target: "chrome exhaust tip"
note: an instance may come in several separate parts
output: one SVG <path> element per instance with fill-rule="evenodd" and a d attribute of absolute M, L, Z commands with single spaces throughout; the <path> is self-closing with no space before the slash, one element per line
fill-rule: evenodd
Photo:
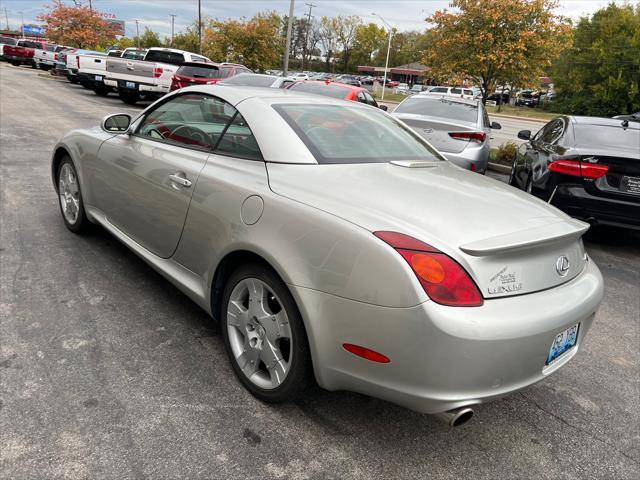
<path fill-rule="evenodd" d="M 474 414 L 474 410 L 469 407 L 460 407 L 462 408 L 454 409 L 449 411 L 436 414 L 436 418 L 437 417 L 446 423 L 451 427 L 457 427 L 462 425 L 468 422 L 472 418 Z"/>

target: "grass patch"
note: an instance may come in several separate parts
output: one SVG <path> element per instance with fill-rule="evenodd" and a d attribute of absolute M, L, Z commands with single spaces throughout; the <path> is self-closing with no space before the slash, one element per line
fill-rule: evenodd
<path fill-rule="evenodd" d="M 389 93 L 390 92 L 385 92 L 385 96 L 384 101 L 387 102 L 387 101 L 392 102 L 401 102 L 408 97 L 406 96 L 408 95 Z M 380 93 L 375 92 L 377 93 L 373 93 L 374 98 L 377 100 L 381 100 L 380 95 Z"/>
<path fill-rule="evenodd" d="M 521 106 L 516 107 L 509 105 L 502 105 L 500 113 L 497 106 L 491 106 L 487 105 L 486 109 L 489 114 L 493 114 L 496 113 L 513 116 L 548 121 L 558 116 L 559 114 L 545 111 L 539 108 L 532 108 Z"/>

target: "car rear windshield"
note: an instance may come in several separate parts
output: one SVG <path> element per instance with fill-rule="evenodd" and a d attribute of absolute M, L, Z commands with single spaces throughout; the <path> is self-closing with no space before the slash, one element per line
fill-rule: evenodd
<path fill-rule="evenodd" d="M 476 122 L 478 113 L 476 104 L 469 104 L 437 98 L 421 97 L 419 98 L 411 97 L 402 102 L 395 110 L 395 113 L 404 113 L 430 116 L 465 122 Z"/>
<path fill-rule="evenodd" d="M 219 68 L 215 66 L 206 66 L 186 65 L 182 65 L 176 73 L 180 75 L 196 78 L 221 78 L 221 72 Z"/>
<path fill-rule="evenodd" d="M 574 133 L 577 147 L 582 147 L 586 149 L 601 150 L 603 146 L 609 146 L 634 152 L 636 158 L 640 155 L 640 129 L 636 128 L 623 128 L 622 126 L 612 125 L 574 124 Z M 630 126 L 634 124 L 630 123 Z"/>
<path fill-rule="evenodd" d="M 175 65 L 180 65 L 184 63 L 184 57 L 182 53 L 178 53 L 174 52 L 159 50 L 149 50 L 146 55 L 145 60 L 150 61 Z"/>
<path fill-rule="evenodd" d="M 288 88 L 288 89 L 327 96 L 335 98 L 343 99 L 352 91 L 348 88 L 335 85 L 320 84 L 314 83 L 297 83 Z"/>
<path fill-rule="evenodd" d="M 378 110 L 365 107 L 353 107 L 336 105 L 278 104 L 273 107 L 288 123 L 304 143 L 320 164 L 377 163 L 384 163 L 394 160 L 438 161 L 442 158 L 405 125 Z"/>
<path fill-rule="evenodd" d="M 0 37 L 0 44 L 12 45 L 16 45 L 17 41 L 13 38 L 7 37 Z"/>
<path fill-rule="evenodd" d="M 128 50 L 122 54 L 122 58 L 138 60 L 141 60 L 145 58 L 146 52 L 145 50 Z"/>
<path fill-rule="evenodd" d="M 45 50 L 51 52 L 55 52 L 56 48 L 56 45 L 54 44 L 45 44 Z"/>
<path fill-rule="evenodd" d="M 264 87 L 269 87 L 276 81 L 277 77 L 273 76 L 266 76 L 246 74 L 238 74 L 219 83 L 226 85 L 249 86 Z"/>

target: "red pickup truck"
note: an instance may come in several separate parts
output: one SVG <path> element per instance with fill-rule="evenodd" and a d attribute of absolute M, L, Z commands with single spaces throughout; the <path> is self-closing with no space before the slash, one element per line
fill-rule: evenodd
<path fill-rule="evenodd" d="M 45 42 L 41 41 L 35 41 L 22 39 L 17 41 L 16 45 L 5 45 L 3 49 L 3 55 L 5 59 L 15 66 L 18 66 L 22 64 L 26 64 L 30 65 L 34 68 L 37 68 L 34 59 L 34 53 L 35 49 L 44 49 Z"/>

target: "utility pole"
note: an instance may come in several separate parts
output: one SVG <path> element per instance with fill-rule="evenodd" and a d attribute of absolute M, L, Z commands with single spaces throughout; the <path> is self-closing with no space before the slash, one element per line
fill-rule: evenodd
<path fill-rule="evenodd" d="M 171 18 L 172 18 L 171 23 L 171 46 L 173 46 L 174 36 L 174 26 L 176 14 L 170 14 Z"/>
<path fill-rule="evenodd" d="M 381 96 L 381 100 L 384 100 L 384 95 L 386 87 L 387 79 L 387 75 L 389 59 L 392 35 L 393 35 L 393 30 L 391 26 L 379 15 L 374 12 L 372 15 L 377 16 L 385 25 L 388 29 L 389 33 L 388 46 L 385 65 L 385 70 L 383 80 L 382 92 Z"/>
<path fill-rule="evenodd" d="M 22 11 L 18 12 L 21 14 L 21 35 L 24 39 L 24 15 Z"/>
<path fill-rule="evenodd" d="M 136 29 L 136 40 L 137 46 L 139 49 L 140 45 L 139 26 L 139 20 L 137 19 L 135 19 Z"/>
<path fill-rule="evenodd" d="M 92 0 L 89 0 L 89 8 L 90 12 L 93 12 L 92 7 Z"/>
<path fill-rule="evenodd" d="M 304 64 L 307 53 L 309 35 L 309 31 L 311 24 L 310 25 L 311 19 L 311 14 L 312 10 L 316 5 L 312 3 L 305 3 L 305 5 L 309 7 L 309 11 L 307 16 L 307 20 L 305 36 L 305 42 L 303 46 L 302 66 L 302 70 L 304 70 Z"/>
<path fill-rule="evenodd" d="M 288 68 L 290 48 L 291 41 L 292 27 L 295 0 L 290 0 L 290 7 L 288 20 L 286 40 L 285 50 L 285 54 L 283 72 L 283 76 L 286 77 L 288 73 Z"/>
<path fill-rule="evenodd" d="M 5 19 L 6 24 L 6 28 L 7 32 L 9 30 L 9 26 L 8 17 L 7 9 L 8 8 L 4 7 Z"/>
<path fill-rule="evenodd" d="M 201 6 L 201 0 L 198 0 L 198 27 L 199 47 L 199 52 L 201 56 L 202 54 L 202 27 Z"/>

